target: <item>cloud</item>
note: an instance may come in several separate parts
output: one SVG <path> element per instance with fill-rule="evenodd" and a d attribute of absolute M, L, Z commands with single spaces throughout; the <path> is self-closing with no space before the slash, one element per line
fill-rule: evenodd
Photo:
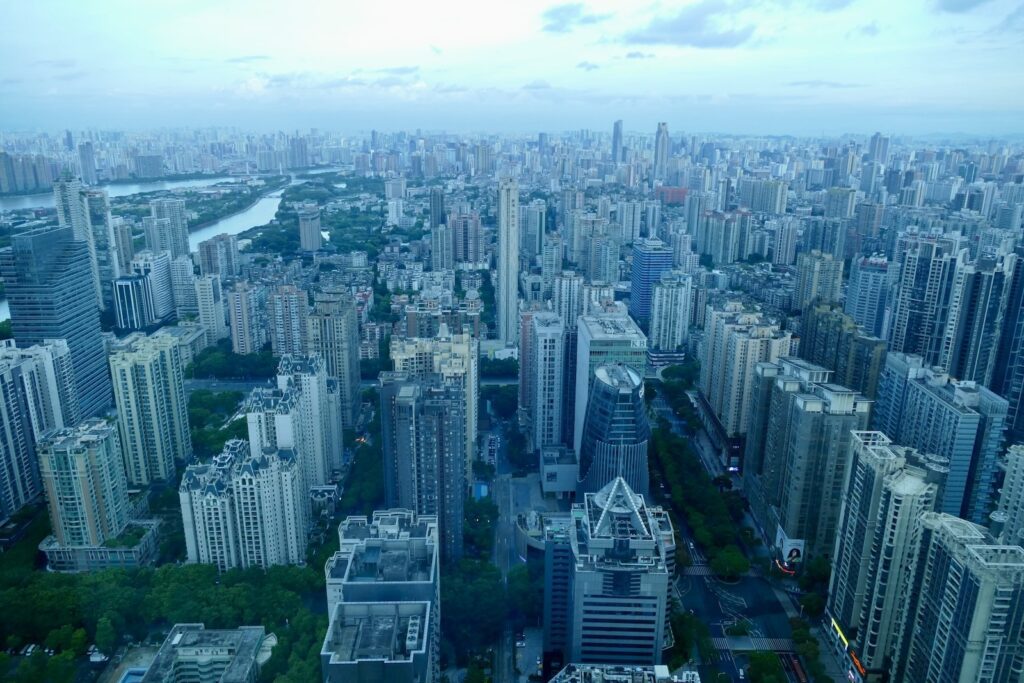
<path fill-rule="evenodd" d="M 225 59 L 225 62 L 242 64 L 269 60 L 271 58 L 266 55 L 246 55 L 242 56 L 238 56 Z"/>
<path fill-rule="evenodd" d="M 843 9 L 852 4 L 853 4 L 854 0 L 811 0 L 809 6 L 813 9 L 824 12 L 831 12 Z"/>
<path fill-rule="evenodd" d="M 382 68 L 374 70 L 377 73 L 388 74 L 394 76 L 410 75 L 415 74 L 419 71 L 419 66 L 400 66 L 396 67 Z"/>
<path fill-rule="evenodd" d="M 567 33 L 579 26 L 591 25 L 606 20 L 611 15 L 587 13 L 584 3 L 566 3 L 549 8 L 541 15 L 544 22 L 542 30 L 554 33 Z"/>
<path fill-rule="evenodd" d="M 54 80 L 69 81 L 79 80 L 88 76 L 88 72 L 84 70 L 75 70 L 77 71 L 65 72 L 53 76 Z"/>
<path fill-rule="evenodd" d="M 600 68 L 597 64 L 587 61 L 580 61 L 576 66 L 576 68 L 586 71 L 592 71 L 596 70 Z"/>
<path fill-rule="evenodd" d="M 523 90 L 548 90 L 552 87 L 547 81 L 543 80 L 535 80 L 523 86 Z"/>
<path fill-rule="evenodd" d="M 73 59 L 44 59 L 34 61 L 35 65 L 59 69 L 66 69 L 73 68 L 78 63 Z"/>
<path fill-rule="evenodd" d="M 822 89 L 844 89 L 862 87 L 863 84 L 812 79 L 813 80 L 804 80 L 788 82 L 786 85 L 792 87 L 796 87 Z"/>
<path fill-rule="evenodd" d="M 646 27 L 624 35 L 623 40 L 629 44 L 660 44 L 706 48 L 728 48 L 737 47 L 747 42 L 754 35 L 754 26 L 750 24 L 738 26 L 734 15 L 735 11 L 745 9 L 746 5 L 741 3 L 723 4 L 715 0 L 702 0 L 694 4 L 686 6 L 673 17 L 656 17 Z"/>
<path fill-rule="evenodd" d="M 877 36 L 880 32 L 880 28 L 877 22 L 872 22 L 868 24 L 858 28 L 856 32 L 864 36 L 872 37 Z"/>
<path fill-rule="evenodd" d="M 654 58 L 654 54 L 637 51 L 629 51 L 625 56 L 626 59 L 650 59 Z"/>
<path fill-rule="evenodd" d="M 935 5 L 939 10 L 952 13 L 962 13 L 970 11 L 975 8 L 991 1 L 992 0 L 935 0 Z"/>

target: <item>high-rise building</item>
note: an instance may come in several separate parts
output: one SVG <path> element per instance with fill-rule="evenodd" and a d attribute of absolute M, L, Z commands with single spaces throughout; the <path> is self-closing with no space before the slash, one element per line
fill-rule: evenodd
<path fill-rule="evenodd" d="M 298 222 L 300 249 L 303 251 L 317 251 L 322 247 L 321 220 L 321 215 L 319 207 L 314 205 L 306 205 L 298 210 Z"/>
<path fill-rule="evenodd" d="M 504 180 L 499 184 L 498 195 L 498 245 L 496 279 L 496 319 L 498 330 L 498 337 L 505 345 L 514 345 L 518 340 L 518 320 L 519 300 L 518 291 L 519 269 L 519 195 L 518 184 L 513 180 Z"/>
<path fill-rule="evenodd" d="M 1008 403 L 1007 423 L 1010 441 L 1024 441 L 1024 267 L 1020 267 L 1024 253 L 1024 246 L 1018 246 L 1015 250 L 1015 254 L 1018 258 L 1018 264 L 1010 281 L 1006 286 L 1008 293 L 1003 323 L 996 351 L 996 356 L 992 376 L 991 389 L 1007 399 Z"/>
<path fill-rule="evenodd" d="M 877 337 L 884 336 L 886 312 L 893 271 L 889 268 L 890 264 L 883 255 L 855 257 L 852 261 L 850 277 L 844 307 L 845 312 L 870 335 Z"/>
<path fill-rule="evenodd" d="M 221 291 L 220 280 L 216 275 L 200 275 L 196 280 L 196 303 L 199 308 L 199 324 L 206 328 L 212 342 L 217 342 L 232 333 L 228 330 L 227 316 L 224 309 L 224 296 Z"/>
<path fill-rule="evenodd" d="M 435 515 L 438 519 L 442 555 L 446 561 L 456 561 L 462 556 L 463 501 L 467 485 L 464 450 L 466 442 L 465 402 L 461 383 L 454 379 L 445 380 L 437 375 L 415 378 L 400 372 L 386 372 L 381 374 L 381 414 L 383 441 L 385 506 L 411 509 L 422 515 Z"/>
<path fill-rule="evenodd" d="M 395 371 L 419 379 L 437 373 L 444 380 L 458 380 L 461 385 L 465 402 L 466 442 L 464 453 L 466 458 L 465 467 L 466 481 L 472 481 L 472 459 L 476 451 L 476 438 L 478 429 L 479 373 L 479 342 L 469 334 L 451 334 L 445 324 L 435 338 L 418 338 L 392 339 L 390 349 Z"/>
<path fill-rule="evenodd" d="M 573 446 L 578 458 L 581 454 L 585 418 L 590 399 L 590 390 L 595 378 L 595 372 L 600 365 L 621 364 L 633 369 L 641 378 L 646 366 L 647 338 L 632 319 L 623 313 L 612 313 L 580 316 L 577 323 L 574 402 L 573 417 Z"/>
<path fill-rule="evenodd" d="M 342 424 L 344 428 L 353 428 L 357 420 L 360 402 L 359 339 L 357 317 L 354 298 L 346 287 L 325 287 L 314 294 L 314 308 L 308 319 L 306 343 L 307 353 L 318 354 L 325 359 L 327 376 L 337 380 L 342 413 Z"/>
<path fill-rule="evenodd" d="M 772 263 L 778 265 L 789 265 L 793 263 L 796 257 L 796 248 L 800 226 L 798 221 L 790 219 L 782 219 L 776 226 L 772 248 Z"/>
<path fill-rule="evenodd" d="M 113 353 L 110 358 L 121 439 L 128 479 L 135 486 L 147 485 L 155 481 L 172 481 L 176 471 L 176 462 L 187 462 L 192 453 L 187 404 L 184 387 L 184 369 L 176 340 L 169 336 L 155 335 L 136 341 L 129 349 Z"/>
<path fill-rule="evenodd" d="M 431 227 L 431 270 L 436 272 L 455 269 L 455 254 L 453 230 L 446 223 L 442 222 Z"/>
<path fill-rule="evenodd" d="M 868 161 L 875 162 L 884 166 L 888 163 L 890 138 L 877 132 L 870 137 L 867 157 Z"/>
<path fill-rule="evenodd" d="M 997 509 L 991 516 L 993 532 L 1005 543 L 1020 545 L 1024 538 L 1024 445 L 1014 444 L 1009 446 L 1000 464 L 1004 472 L 1003 482 L 999 490 Z"/>
<path fill-rule="evenodd" d="M 889 352 L 880 378 L 873 419 L 874 428 L 885 433 L 897 443 L 945 458 L 949 463 L 949 474 L 938 499 L 937 510 L 979 523 L 985 523 L 992 508 L 998 456 L 1003 444 L 1008 405 L 1006 400 L 974 382 L 953 380 L 939 370 L 928 368 L 919 356 Z"/>
<path fill-rule="evenodd" d="M 671 142 L 666 122 L 659 122 L 656 131 L 654 144 L 653 171 L 652 175 L 654 181 L 665 180 L 667 172 L 667 164 L 670 153 Z"/>
<path fill-rule="evenodd" d="M 244 280 L 235 283 L 227 296 L 227 306 L 232 345 L 232 351 L 237 354 L 252 354 L 259 353 L 267 342 L 266 305 L 266 291 L 263 286 Z"/>
<path fill-rule="evenodd" d="M 800 253 L 797 260 L 797 281 L 794 296 L 794 306 L 802 310 L 816 299 L 826 302 L 837 302 L 841 298 L 843 261 L 834 257 L 830 254 L 814 250 Z"/>
<path fill-rule="evenodd" d="M 448 226 L 452 230 L 455 259 L 456 262 L 470 264 L 477 266 L 484 261 L 482 228 L 479 213 L 460 213 L 448 215 Z"/>
<path fill-rule="evenodd" d="M 619 163 L 623 161 L 623 120 L 616 120 L 613 125 L 611 152 L 611 159 L 613 163 Z"/>
<path fill-rule="evenodd" d="M 267 320 L 272 351 L 275 356 L 304 353 L 306 346 L 309 309 L 307 292 L 288 283 L 278 286 L 269 293 L 267 301 Z"/>
<path fill-rule="evenodd" d="M 23 349 L 16 348 L 12 340 L 0 342 L 0 520 L 5 520 L 24 505 L 37 497 L 41 490 L 37 452 L 37 443 L 47 431 L 70 425 L 78 407 L 68 347 L 62 340 Z"/>
<path fill-rule="evenodd" d="M 649 489 L 647 455 L 650 432 L 643 395 L 644 387 L 642 376 L 634 369 L 620 364 L 598 366 L 595 370 L 585 417 L 579 463 L 579 477 L 577 487 L 577 498 L 582 498 L 583 494 L 596 492 L 617 477 L 622 477 L 634 492 L 647 496 Z"/>
<path fill-rule="evenodd" d="M 915 588 L 907 583 L 912 579 L 904 569 L 919 550 L 920 535 L 917 520 L 923 513 L 932 511 L 944 468 L 941 463 L 894 444 L 881 432 L 855 432 L 852 438 L 850 473 L 845 488 L 834 553 L 827 612 L 834 625 L 830 633 L 855 676 L 862 676 L 857 664 L 864 670 L 864 677 L 880 677 L 887 667 L 897 635 L 896 627 L 905 594 Z M 841 644 L 840 635 L 847 641 Z"/>
<path fill-rule="evenodd" d="M 377 510 L 372 517 L 350 516 L 339 525 L 340 549 L 328 561 L 325 568 L 329 624 L 321 652 L 322 671 L 324 683 L 437 683 L 440 679 L 440 566 L 437 518 L 405 510 Z M 368 634 L 390 633 L 385 641 L 367 639 Z"/>
<path fill-rule="evenodd" d="M 133 275 L 148 278 L 152 299 L 152 308 L 151 312 L 155 321 L 164 321 L 173 318 L 175 306 L 171 272 L 171 254 L 167 251 L 156 252 L 149 250 L 144 250 L 136 253 L 131 263 Z"/>
<path fill-rule="evenodd" d="M 276 450 L 269 448 L 259 453 L 250 453 L 249 444 L 242 440 L 230 440 L 224 446 L 224 450 L 209 463 L 190 465 L 183 475 L 179 493 L 188 561 L 192 563 L 214 564 L 221 571 L 237 568 L 264 568 L 285 564 L 304 564 L 306 548 L 306 510 L 309 495 L 301 490 L 301 472 L 294 453 L 288 449 Z"/>
<path fill-rule="evenodd" d="M 71 228 L 41 228 L 14 235 L 11 239 L 11 246 L 0 251 L 0 273 L 3 277 L 10 309 L 13 334 L 19 345 L 25 347 L 55 339 L 66 339 L 71 356 L 77 390 L 78 416 L 82 418 L 101 414 L 110 406 L 112 399 L 110 378 L 106 365 L 106 355 L 100 329 L 99 309 L 91 274 L 88 245 L 73 239 Z"/>
<path fill-rule="evenodd" d="M 62 547 L 100 546 L 121 534 L 129 520 L 130 509 L 120 443 L 116 427 L 102 419 L 90 418 L 77 425 L 48 432 L 39 443 L 39 466 L 54 535 Z"/>
<path fill-rule="evenodd" d="M 868 428 L 871 404 L 864 396 L 847 388 L 830 382 L 829 370 L 795 358 L 786 357 L 757 364 L 757 385 L 753 394 L 764 398 L 756 403 L 749 427 L 743 471 L 753 510 L 763 528 L 772 533 L 780 529 L 787 539 L 803 540 L 806 553 L 819 556 L 831 553 L 838 523 L 844 483 L 849 469 L 851 432 Z"/>
<path fill-rule="evenodd" d="M 547 227 L 547 206 L 545 200 L 538 199 L 530 202 L 520 218 L 523 222 L 522 239 L 521 247 L 525 256 L 532 262 L 537 256 L 541 255 Z"/>
<path fill-rule="evenodd" d="M 886 342 L 880 338 L 868 335 L 855 321 L 835 304 L 814 302 L 802 312 L 798 357 L 833 371 L 832 379 L 836 383 L 853 389 L 871 398 L 876 397 L 879 377 L 885 362 Z"/>
<path fill-rule="evenodd" d="M 121 273 L 116 240 L 107 192 L 102 190 L 83 191 L 82 198 L 91 235 L 97 276 L 100 287 L 100 299 L 101 309 L 105 310 L 113 305 L 113 282 Z"/>
<path fill-rule="evenodd" d="M 554 312 L 560 316 L 568 329 L 575 329 L 577 325 L 577 319 L 583 312 L 583 301 L 582 297 L 583 277 L 572 271 L 562 271 L 553 279 L 553 288 L 552 305 Z"/>
<path fill-rule="evenodd" d="M 200 242 L 198 246 L 200 274 L 205 275 L 213 275 L 222 280 L 235 277 L 239 271 L 239 256 L 236 236 L 225 233 Z"/>
<path fill-rule="evenodd" d="M 170 263 L 171 285 L 175 315 L 178 320 L 193 319 L 198 316 L 198 302 L 195 284 L 195 270 L 193 260 L 188 256 L 183 256 L 173 259 Z"/>
<path fill-rule="evenodd" d="M 617 211 L 617 215 L 620 231 L 620 241 L 623 243 L 631 243 L 640 239 L 643 214 L 642 209 L 642 203 L 634 201 L 623 201 L 618 204 Z"/>
<path fill-rule="evenodd" d="M 669 584 L 674 568 L 674 543 L 672 526 L 667 514 L 659 508 L 649 508 L 641 496 L 632 491 L 624 479 L 617 477 L 596 493 L 585 493 L 582 503 L 573 504 L 570 539 L 574 563 L 572 567 L 570 613 L 571 626 L 567 662 L 648 665 L 659 663 L 665 642 Z M 628 576 L 628 590 L 622 581 Z"/>
<path fill-rule="evenodd" d="M 651 297 L 655 284 L 659 282 L 663 273 L 672 269 L 673 253 L 669 246 L 657 238 L 646 238 L 635 243 L 633 247 L 629 312 L 637 323 L 646 328 L 650 321 L 651 307 Z"/>
<path fill-rule="evenodd" d="M 824 199 L 824 216 L 828 218 L 851 219 L 854 215 L 854 210 L 856 198 L 856 192 L 853 188 L 845 187 L 831 187 L 826 191 Z"/>
<path fill-rule="evenodd" d="M 97 300 L 102 308 L 102 291 L 96 251 L 95 236 L 91 227 L 89 211 L 82 185 L 80 180 L 68 174 L 54 181 L 53 189 L 54 201 L 60 227 L 67 227 L 72 229 L 75 240 L 87 244 L 92 282 L 96 290 Z"/>
<path fill-rule="evenodd" d="M 520 348 L 520 404 L 524 414 L 530 443 L 533 449 L 562 444 L 562 420 L 564 377 L 565 329 L 562 320 L 556 313 L 524 313 L 522 325 L 524 341 Z"/>
<path fill-rule="evenodd" d="M 155 305 L 153 300 L 152 279 L 147 275 L 129 275 L 117 278 L 114 282 L 114 304 L 115 322 L 117 329 L 124 331 L 133 330 L 142 330 L 156 324 L 158 320 L 154 313 Z"/>
<path fill-rule="evenodd" d="M 86 141 L 78 145 L 78 151 L 81 180 L 85 185 L 94 186 L 98 184 L 94 147 L 91 142 Z"/>
<path fill-rule="evenodd" d="M 273 445 L 278 448 L 289 448 L 295 451 L 303 472 L 304 490 L 325 484 L 329 481 L 331 469 L 328 438 L 331 432 L 330 422 L 340 423 L 340 415 L 331 413 L 326 370 L 323 358 L 315 355 L 305 356 L 297 354 L 284 356 L 280 359 L 277 375 L 277 387 L 280 392 L 290 393 L 297 396 L 296 405 L 299 418 L 297 422 L 286 420 L 286 425 L 298 424 L 302 433 L 288 436 L 274 425 L 272 444 L 261 433 L 250 435 L 250 442 L 262 446 Z"/>
<path fill-rule="evenodd" d="M 654 285 L 651 309 L 649 342 L 652 349 L 659 351 L 676 351 L 686 343 L 689 335 L 693 294 L 692 277 L 677 271 L 667 271 L 661 275 L 660 281 Z"/>
<path fill-rule="evenodd" d="M 737 196 L 740 206 L 748 208 L 753 212 L 775 214 L 782 214 L 786 213 L 788 187 L 784 181 L 767 179 L 742 178 L 739 182 L 737 188 Z"/>
<path fill-rule="evenodd" d="M 181 199 L 165 198 L 150 201 L 151 216 L 156 220 L 167 219 L 169 223 L 167 230 L 162 234 L 167 243 L 162 242 L 158 245 L 150 245 L 151 249 L 158 250 L 166 250 L 171 252 L 171 257 L 188 256 L 190 251 L 188 237 L 188 216 L 185 201 Z"/>
<path fill-rule="evenodd" d="M 435 186 L 430 188 L 429 205 L 430 226 L 432 230 L 438 226 L 446 222 L 446 215 L 443 187 Z"/>

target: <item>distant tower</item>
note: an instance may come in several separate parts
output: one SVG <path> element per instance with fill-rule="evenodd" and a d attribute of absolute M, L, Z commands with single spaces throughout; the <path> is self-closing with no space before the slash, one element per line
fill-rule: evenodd
<path fill-rule="evenodd" d="M 345 428 L 354 427 L 358 414 L 360 399 L 359 345 L 358 324 L 354 298 L 346 287 L 328 287 L 314 294 L 314 311 L 308 316 L 307 352 L 319 354 L 325 359 L 328 376 L 338 380 L 342 407 L 342 423 Z"/>
<path fill-rule="evenodd" d="M 190 251 L 188 236 L 188 222 L 185 201 L 181 199 L 157 199 L 150 203 L 152 217 L 157 220 L 166 219 L 170 222 L 167 234 L 167 243 L 152 248 L 165 249 L 170 251 L 173 257 L 189 255 Z"/>
<path fill-rule="evenodd" d="M 87 141 L 80 144 L 78 148 L 81 176 L 82 181 L 85 185 L 94 186 L 98 184 L 97 179 L 94 149 L 92 143 Z"/>
<path fill-rule="evenodd" d="M 229 332 L 226 320 L 225 304 L 220 279 L 215 275 L 202 275 L 195 279 L 195 286 L 199 323 L 206 328 L 210 341 L 214 343 L 228 336 Z"/>
<path fill-rule="evenodd" d="M 430 215 L 430 227 L 432 229 L 446 222 L 446 217 L 444 195 L 444 191 L 442 187 L 436 186 L 430 189 L 429 207 Z"/>
<path fill-rule="evenodd" d="M 798 258 L 798 273 L 794 303 L 795 307 L 802 310 L 814 300 L 819 299 L 825 302 L 834 302 L 839 300 L 841 294 L 842 282 L 843 261 L 835 258 L 830 254 L 815 250 L 801 253 Z"/>
<path fill-rule="evenodd" d="M 612 147 L 611 151 L 613 163 L 619 163 L 623 161 L 622 147 L 623 139 L 623 120 L 616 120 L 613 125 L 612 140 Z"/>
<path fill-rule="evenodd" d="M 519 195 L 518 184 L 513 180 L 504 180 L 499 184 L 498 197 L 498 257 L 496 299 L 498 335 L 500 340 L 506 345 L 514 345 L 518 340 L 518 316 L 519 242 Z"/>
<path fill-rule="evenodd" d="M 321 222 L 321 216 L 319 207 L 313 206 L 306 206 L 299 210 L 298 214 L 300 247 L 301 251 L 318 251 L 322 245 Z"/>
<path fill-rule="evenodd" d="M 582 498 L 584 493 L 597 492 L 616 477 L 623 477 L 633 490 L 645 495 L 648 490 L 648 475 L 647 454 L 650 431 L 643 395 L 643 379 L 635 370 L 625 365 L 601 365 L 595 370 L 584 422 L 577 498 Z"/>
<path fill-rule="evenodd" d="M 670 151 L 670 141 L 667 123 L 661 121 L 657 127 L 655 139 L 654 149 L 653 172 L 654 180 L 664 180 L 666 175 L 667 163 Z"/>
<path fill-rule="evenodd" d="M 861 256 L 852 259 L 850 278 L 843 310 L 853 318 L 857 324 L 863 326 L 868 334 L 878 337 L 883 336 L 886 307 L 891 283 L 891 272 L 890 265 L 883 255 Z"/>

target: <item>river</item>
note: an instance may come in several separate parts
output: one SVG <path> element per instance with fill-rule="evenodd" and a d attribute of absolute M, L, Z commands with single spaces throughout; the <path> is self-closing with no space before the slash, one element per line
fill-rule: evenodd
<path fill-rule="evenodd" d="M 97 189 L 105 189 L 111 198 L 161 190 L 170 190 L 188 187 L 204 187 L 232 180 L 229 176 L 187 180 L 171 181 L 158 181 L 138 183 L 113 184 L 101 186 Z M 0 211 L 10 211 L 22 209 L 41 208 L 51 208 L 55 205 L 52 191 L 38 194 L 0 197 Z"/>

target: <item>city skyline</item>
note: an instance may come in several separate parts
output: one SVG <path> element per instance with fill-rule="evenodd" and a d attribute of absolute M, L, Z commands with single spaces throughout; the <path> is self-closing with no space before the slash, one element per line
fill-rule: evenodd
<path fill-rule="evenodd" d="M 118 13 L 116 1 L 98 9 L 59 1 L 20 6 L 7 12 L 8 39 L 0 49 L 0 120 L 13 129 L 96 127 L 133 129 L 187 125 L 231 125 L 241 120 L 258 129 L 325 127 L 348 131 L 423 127 L 434 130 L 491 130 L 512 132 L 585 127 L 604 130 L 613 119 L 624 119 L 624 131 L 647 131 L 667 119 L 670 132 L 717 131 L 737 134 L 830 135 L 885 129 L 894 134 L 1019 135 L 1024 96 L 1011 88 L 1024 25 L 1024 6 L 1015 0 L 917 0 L 893 6 L 870 0 L 741 0 L 716 4 L 710 0 L 634 7 L 596 0 L 586 3 L 527 2 L 503 9 L 499 22 L 492 7 L 466 5 L 407 7 L 397 23 L 391 8 L 370 6 L 325 9 L 316 6 L 183 3 Z M 241 14 L 247 19 L 245 32 L 223 31 Z M 40 27 L 49 49 L 39 52 Z M 301 36 L 302 50 L 288 47 Z"/>

